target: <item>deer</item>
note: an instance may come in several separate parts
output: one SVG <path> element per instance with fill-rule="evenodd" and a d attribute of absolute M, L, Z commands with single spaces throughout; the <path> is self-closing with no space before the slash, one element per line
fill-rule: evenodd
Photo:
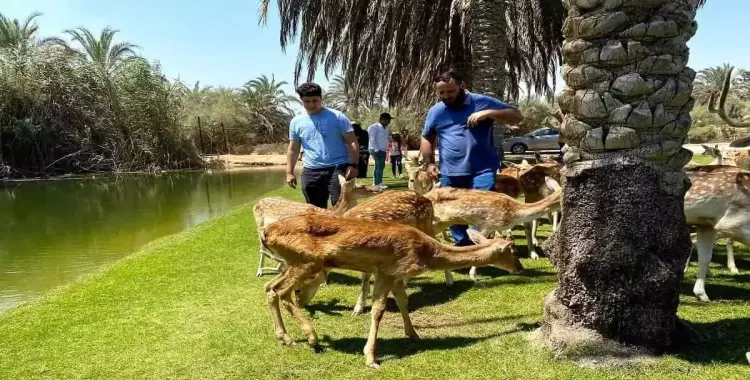
<path fill-rule="evenodd" d="M 699 263 L 697 278 L 693 291 L 696 297 L 703 302 L 711 302 L 705 290 L 705 281 L 711 260 L 714 243 L 718 234 L 745 243 L 750 242 L 750 171 L 730 166 L 703 166 L 685 170 L 693 185 L 686 194 L 684 206 L 687 224 L 697 226 L 697 240 L 696 245 L 698 253 Z"/>
<path fill-rule="evenodd" d="M 503 231 L 515 225 L 527 223 L 560 208 L 560 202 L 562 195 L 562 189 L 557 181 L 547 176 L 545 180 L 547 184 L 553 191 L 550 195 L 534 203 L 521 202 L 501 193 L 481 190 L 453 188 L 449 187 L 435 189 L 425 195 L 433 204 L 436 230 L 444 229 L 451 225 L 473 225 L 477 226 L 482 235 L 486 236 L 495 231 Z M 476 281 L 476 272 L 477 266 L 473 266 L 469 273 L 471 280 Z"/>
<path fill-rule="evenodd" d="M 330 210 L 321 208 L 315 206 L 278 197 L 272 197 L 264 198 L 258 201 L 253 208 L 253 213 L 257 231 L 259 236 L 264 227 L 274 222 L 287 217 L 299 215 L 307 213 L 322 214 L 335 214 L 340 215 L 355 206 L 360 198 L 371 196 L 383 192 L 376 186 L 357 184 L 355 179 L 348 180 L 339 174 L 338 178 L 341 185 L 341 190 L 339 201 Z M 265 274 L 269 274 L 278 273 L 282 268 L 283 264 L 280 260 L 276 268 L 264 268 L 265 257 L 269 256 L 269 252 L 265 251 L 261 244 L 259 254 L 259 261 L 256 276 L 261 277 Z"/>
<path fill-rule="evenodd" d="M 531 165 L 527 163 L 523 163 L 519 165 L 509 164 L 510 168 L 504 169 L 504 173 L 510 174 L 515 173 L 521 186 L 525 201 L 531 203 L 536 202 L 551 194 L 551 190 L 546 184 L 545 177 L 549 177 L 557 181 L 560 181 L 560 173 L 561 165 L 555 161 L 544 161 L 538 153 L 539 152 L 535 152 L 537 163 L 536 165 Z M 539 256 L 536 249 L 539 245 L 537 237 L 538 220 L 535 219 L 529 223 L 524 223 L 524 229 L 529 248 L 530 257 L 538 260 Z M 560 212 L 556 211 L 547 216 L 551 223 L 553 231 L 557 230 Z"/>
<path fill-rule="evenodd" d="M 471 236 L 476 239 L 477 245 L 465 247 L 455 247 L 441 243 L 415 227 L 395 222 L 366 220 L 341 216 L 306 214 L 281 220 L 266 227 L 261 236 L 261 242 L 264 247 L 286 263 L 288 269 L 265 285 L 266 298 L 273 322 L 275 337 L 282 345 L 289 346 L 295 344 L 285 327 L 280 308 L 281 303 L 297 321 L 310 346 L 317 349 L 318 339 L 316 332 L 309 319 L 298 306 L 293 303 L 291 296 L 293 291 L 325 270 L 342 269 L 375 274 L 370 330 L 363 350 L 366 367 L 376 369 L 380 367 L 376 359 L 376 349 L 379 326 L 384 314 L 388 295 L 393 294 L 402 317 L 406 336 L 416 342 L 421 338 L 411 322 L 403 280 L 430 270 L 450 270 L 479 265 L 492 265 L 518 274 L 524 269 L 514 252 L 512 240 L 502 238 L 489 240 L 476 233 L 470 232 Z"/>
<path fill-rule="evenodd" d="M 435 238 L 435 231 L 433 227 L 434 214 L 431 201 L 423 196 L 411 190 L 390 190 L 369 199 L 344 213 L 342 216 L 367 220 L 396 222 L 412 226 L 432 237 Z M 369 292 L 371 274 L 363 272 L 361 276 L 362 284 L 361 291 L 352 315 L 363 314 Z M 297 299 L 299 304 L 304 306 L 314 297 L 321 283 L 313 281 L 301 289 Z M 451 271 L 445 271 L 446 285 L 450 286 L 454 283 Z"/>

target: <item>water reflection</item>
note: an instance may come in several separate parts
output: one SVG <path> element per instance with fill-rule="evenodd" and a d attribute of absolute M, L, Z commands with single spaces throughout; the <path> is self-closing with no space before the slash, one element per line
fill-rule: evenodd
<path fill-rule="evenodd" d="M 0 185 L 0 312 L 41 295 L 50 289 L 66 283 L 137 250 L 145 244 L 157 238 L 175 233 L 224 213 L 233 207 L 250 201 L 265 193 L 283 185 L 283 170 L 270 169 L 236 172 L 210 173 L 198 172 L 143 175 L 114 178 L 7 183 Z"/>

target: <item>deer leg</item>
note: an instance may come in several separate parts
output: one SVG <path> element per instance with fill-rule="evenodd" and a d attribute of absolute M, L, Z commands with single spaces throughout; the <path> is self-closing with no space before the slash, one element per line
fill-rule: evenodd
<path fill-rule="evenodd" d="M 380 368 L 375 359 L 377 335 L 379 329 L 379 325 L 385 312 L 387 296 L 396 280 L 376 273 L 373 294 L 373 304 L 371 314 L 371 324 L 367 341 L 363 351 L 366 359 L 366 365 L 371 368 L 375 369 Z"/>
<path fill-rule="evenodd" d="M 532 223 L 524 223 L 524 228 L 530 257 L 533 259 L 540 259 L 536 251 L 536 247 L 534 235 L 535 229 L 531 226 L 535 226 L 536 220 Z"/>
<path fill-rule="evenodd" d="M 413 326 L 409 315 L 408 304 L 408 298 L 404 287 L 400 285 L 400 281 L 396 281 L 392 290 L 392 293 L 395 299 L 402 316 L 404 324 L 404 328 L 406 336 L 415 341 L 419 341 L 421 339 L 416 331 Z"/>
<path fill-rule="evenodd" d="M 555 232 L 559 227 L 559 223 L 560 211 L 556 211 L 552 213 L 552 231 Z"/>
<path fill-rule="evenodd" d="M 739 272 L 735 262 L 735 257 L 734 252 L 733 241 L 730 237 L 729 239 L 728 237 L 726 245 L 727 257 L 727 266 L 729 269 L 731 274 L 739 274 Z"/>
<path fill-rule="evenodd" d="M 703 302 L 711 302 L 705 291 L 705 281 L 711 260 L 713 246 L 716 239 L 716 231 L 711 227 L 698 227 L 697 244 L 699 263 L 697 278 L 693 291 L 698 299 Z"/>
<path fill-rule="evenodd" d="M 477 276 L 476 278 L 477 271 L 477 267 L 473 266 L 470 268 L 469 275 L 470 279 L 475 282 L 477 282 Z"/>
<path fill-rule="evenodd" d="M 361 290 L 356 304 L 354 308 L 353 315 L 362 315 L 365 309 L 370 288 L 370 282 L 371 274 L 363 272 L 361 274 Z"/>
<path fill-rule="evenodd" d="M 286 280 L 286 273 L 279 275 L 275 281 L 276 285 L 269 287 L 270 283 L 266 286 L 267 290 L 266 295 L 267 302 L 272 318 L 276 337 L 282 345 L 289 346 L 294 344 L 293 339 L 288 334 L 285 328 L 282 316 L 280 311 L 279 304 L 280 297 L 274 288 L 275 288 L 283 284 Z"/>
<path fill-rule="evenodd" d="M 262 277 L 264 273 L 263 272 L 263 268 L 265 257 L 265 252 L 263 247 L 261 244 L 261 247 L 259 251 L 259 261 L 257 270 L 256 275 L 256 277 Z"/>
<path fill-rule="evenodd" d="M 292 302 L 291 296 L 293 291 L 300 283 L 306 279 L 316 275 L 320 278 L 321 271 L 318 265 L 313 264 L 309 264 L 302 267 L 293 268 L 287 272 L 286 279 L 275 290 L 277 298 L 276 308 L 278 311 L 278 300 L 280 299 L 282 303 L 287 310 L 298 322 L 303 333 L 308 336 L 308 345 L 315 347 L 317 344 L 317 335 L 310 321 L 304 314 L 301 309 Z"/>
<path fill-rule="evenodd" d="M 445 273 L 445 278 L 446 286 L 450 287 L 451 286 L 453 285 L 454 281 L 452 274 L 453 273 L 449 270 L 446 270 Z M 406 284 L 406 279 L 404 279 L 404 287 Z"/>

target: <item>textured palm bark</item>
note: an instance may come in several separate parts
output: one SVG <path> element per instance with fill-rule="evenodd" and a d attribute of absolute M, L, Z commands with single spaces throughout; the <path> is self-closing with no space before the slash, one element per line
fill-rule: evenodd
<path fill-rule="evenodd" d="M 506 55 L 507 49 L 504 45 L 507 41 L 506 30 L 507 26 L 505 0 L 472 0 L 471 5 L 471 27 L 470 44 L 472 52 L 471 70 L 473 74 L 472 90 L 476 92 L 501 99 L 504 95 L 507 77 L 506 64 Z"/>
<path fill-rule="evenodd" d="M 560 229 L 545 245 L 558 272 L 559 285 L 546 299 L 544 321 L 536 337 L 560 355 L 578 352 L 606 354 L 639 347 L 638 352 L 660 353 L 674 345 L 680 325 L 676 315 L 684 265 L 690 250 L 689 232 L 684 219 L 683 200 L 690 183 L 682 170 L 693 154 L 681 147 L 691 124 L 690 112 L 694 103 L 691 94 L 695 72 L 686 66 L 689 53 L 686 43 L 696 32 L 694 0 L 565 0 L 569 13 L 564 26 L 564 64 L 562 71 L 567 86 L 557 99 L 565 116 L 561 129 L 568 146 L 565 150 L 563 221 Z"/>

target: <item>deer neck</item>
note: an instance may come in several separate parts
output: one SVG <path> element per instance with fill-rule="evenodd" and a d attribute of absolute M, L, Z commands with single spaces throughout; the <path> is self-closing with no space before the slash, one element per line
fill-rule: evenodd
<path fill-rule="evenodd" d="M 430 265 L 431 269 L 442 270 L 453 270 L 476 266 L 488 266 L 494 262 L 496 249 L 490 243 L 461 247 L 456 247 L 438 243 L 437 251 Z"/>
<path fill-rule="evenodd" d="M 534 203 L 521 204 L 516 214 L 515 223 L 524 223 L 532 221 L 550 213 L 551 212 L 557 210 L 560 206 L 560 202 L 562 195 L 562 189 L 561 189 L 554 192 L 550 195 Z"/>
<path fill-rule="evenodd" d="M 347 211 L 355 206 L 356 206 L 357 200 L 355 194 L 351 193 L 342 193 L 338 202 L 331 209 L 332 213 L 336 215 L 343 215 Z"/>

